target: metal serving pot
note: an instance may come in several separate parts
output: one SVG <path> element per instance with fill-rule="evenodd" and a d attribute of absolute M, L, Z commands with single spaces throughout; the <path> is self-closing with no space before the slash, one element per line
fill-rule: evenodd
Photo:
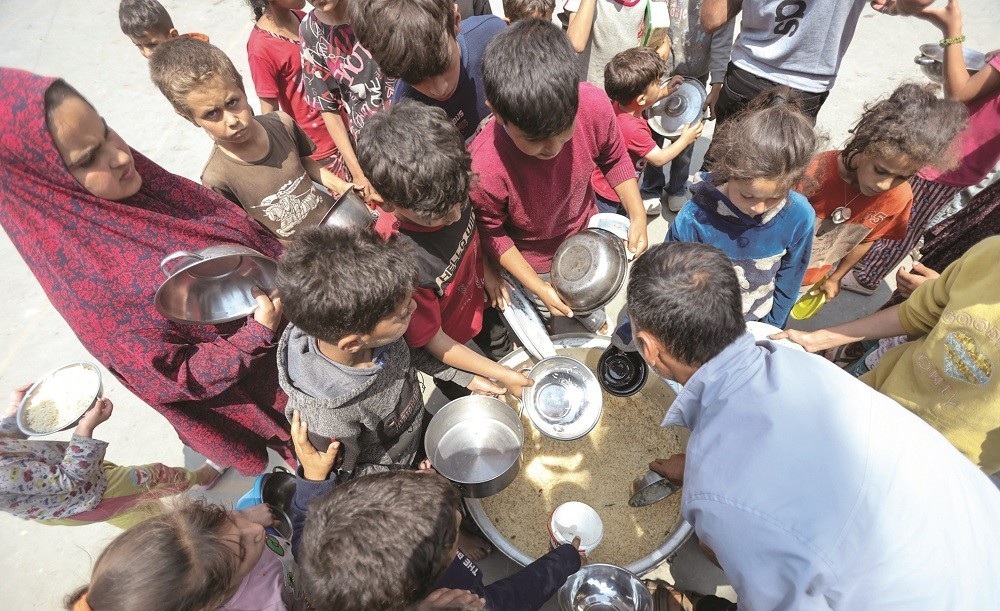
<path fill-rule="evenodd" d="M 601 308 L 615 297 L 624 283 L 628 265 L 627 253 L 623 241 L 610 231 L 598 228 L 588 228 L 569 237 L 559 246 L 552 260 L 551 281 L 560 298 L 576 312 L 589 313 Z"/>
<path fill-rule="evenodd" d="M 360 195 L 352 190 L 348 190 L 338 198 L 334 204 L 320 222 L 318 226 L 330 226 L 351 229 L 363 229 L 369 227 L 375 221 L 371 210 Z"/>
<path fill-rule="evenodd" d="M 504 402 L 492 397 L 471 395 L 449 402 L 433 416 L 424 437 L 425 452 L 438 472 L 456 485 L 464 497 L 481 498 L 500 492 L 514 480 L 520 470 L 524 433 L 518 414 Z"/>
<path fill-rule="evenodd" d="M 693 533 L 693 528 L 679 516 L 671 532 L 659 546 L 649 554 L 626 566 L 625 569 L 637 575 L 643 575 L 672 558 L 679 548 Z M 515 543 L 505 537 L 493 523 L 480 501 L 474 498 L 467 498 L 465 502 L 470 514 L 484 534 L 495 547 L 509 558 L 523 567 L 536 560 L 517 547 Z M 610 337 L 586 333 L 571 333 L 554 336 L 552 340 L 557 349 L 583 348 L 588 349 L 605 350 L 610 344 Z M 522 347 L 501 359 L 500 363 L 517 370 L 531 360 L 529 355 Z"/>
<path fill-rule="evenodd" d="M 944 48 L 935 42 L 919 46 L 920 54 L 914 58 L 914 62 L 920 66 L 923 73 L 931 80 L 937 83 L 943 83 L 943 66 Z M 974 74 L 986 66 L 985 53 L 963 47 L 963 56 L 965 65 L 969 73 Z"/>
<path fill-rule="evenodd" d="M 652 596 L 640 579 L 630 571 L 610 564 L 589 564 L 570 577 L 557 593 L 561 611 L 653 611 L 654 607 Z"/>
<path fill-rule="evenodd" d="M 277 265 L 276 261 L 251 248 L 233 244 L 211 246 L 193 252 L 179 251 L 166 256 L 159 265 L 167 278 L 158 289 L 154 298 L 155 307 L 164 317 L 175 322 L 190 324 L 218 324 L 247 317 L 258 305 L 251 291 L 255 286 L 267 293 L 276 286 Z"/>

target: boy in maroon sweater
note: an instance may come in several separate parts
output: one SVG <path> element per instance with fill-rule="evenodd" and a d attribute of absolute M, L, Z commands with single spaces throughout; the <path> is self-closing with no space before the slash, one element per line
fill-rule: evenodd
<path fill-rule="evenodd" d="M 561 300 L 547 279 L 556 249 L 568 237 L 585 228 L 597 211 L 590 179 L 596 166 L 602 170 L 631 220 L 627 248 L 637 255 L 647 248 L 646 217 L 632 163 L 615 120 L 615 114 L 606 94 L 592 85 L 579 82 L 577 57 L 564 33 L 557 26 L 538 20 L 520 21 L 497 35 L 487 49 L 483 67 L 487 103 L 495 114 L 470 145 L 473 172 L 478 175 L 469 195 L 478 215 L 484 250 L 536 297 L 543 315 L 573 316 L 572 310 Z"/>
<path fill-rule="evenodd" d="M 362 169 L 384 201 L 383 207 L 398 217 L 398 232 L 415 246 L 419 273 L 418 286 L 413 295 L 416 307 L 404 337 L 411 348 L 424 348 L 437 359 L 456 368 L 498 381 L 516 396 L 532 381 L 522 374 L 482 356 L 465 345 L 473 339 L 488 357 L 498 360 L 511 350 L 505 328 L 495 310 L 486 310 L 484 289 L 487 283 L 499 284 L 498 272 L 491 265 L 485 269 L 474 213 L 468 203 L 471 162 L 461 134 L 442 109 L 425 105 L 412 100 L 402 100 L 369 118 L 358 138 L 358 160 Z M 469 394 L 469 390 L 453 382 L 434 380 L 442 393 L 451 400 Z"/>

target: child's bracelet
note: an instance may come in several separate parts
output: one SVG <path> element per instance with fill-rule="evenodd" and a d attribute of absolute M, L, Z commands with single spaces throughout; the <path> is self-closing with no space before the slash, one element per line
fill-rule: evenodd
<path fill-rule="evenodd" d="M 942 39 L 938 44 L 942 47 L 950 46 L 951 45 L 964 43 L 967 37 L 963 34 L 954 37 Z"/>

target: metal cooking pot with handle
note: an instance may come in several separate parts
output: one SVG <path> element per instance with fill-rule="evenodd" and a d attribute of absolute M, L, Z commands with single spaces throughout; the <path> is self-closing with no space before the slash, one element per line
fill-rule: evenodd
<path fill-rule="evenodd" d="M 361 196 L 352 190 L 348 190 L 339 197 L 320 222 L 318 226 L 329 226 L 350 229 L 363 229 L 371 226 L 374 221 L 371 209 L 367 205 Z"/>
<path fill-rule="evenodd" d="M 167 278 L 155 293 L 154 305 L 163 316 L 174 322 L 190 324 L 217 324 L 245 318 L 258 306 L 252 294 L 253 286 L 267 292 L 276 286 L 277 265 L 276 261 L 251 248 L 234 244 L 221 244 L 194 251 L 178 251 L 164 257 L 159 266 Z"/>
<path fill-rule="evenodd" d="M 504 402 L 492 397 L 471 395 L 449 402 L 434 415 L 426 431 L 424 441 L 426 454 L 437 471 L 456 485 L 464 497 L 480 498 L 499 493 L 512 482 L 520 470 L 524 433 L 518 414 Z"/>

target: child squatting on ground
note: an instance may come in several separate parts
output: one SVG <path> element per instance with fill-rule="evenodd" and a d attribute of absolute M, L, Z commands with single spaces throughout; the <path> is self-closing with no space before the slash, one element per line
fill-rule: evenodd
<path fill-rule="evenodd" d="M 955 162 L 949 151 L 953 139 L 964 127 L 967 113 L 961 103 L 936 97 L 936 87 L 908 83 L 899 86 L 886 98 L 866 106 L 843 149 L 826 151 L 814 157 L 799 190 L 807 195 L 816 215 L 816 229 L 808 268 L 803 281 L 804 286 L 818 285 L 815 290 L 822 291 L 829 301 L 839 294 L 842 280 L 878 239 L 900 240 L 905 237 L 913 196 L 909 181 L 920 169 L 930 165 L 944 169 Z"/>
<path fill-rule="evenodd" d="M 314 186 L 314 181 L 322 184 L 333 193 L 340 194 L 353 187 L 309 157 L 316 147 L 289 116 L 281 111 L 255 116 L 247 99 L 242 78 L 228 57 L 219 49 L 206 42 L 189 38 L 178 38 L 161 44 L 150 58 L 151 78 L 179 115 L 205 130 L 215 143 L 202 174 L 203 184 L 239 204 L 254 218 L 280 239 L 290 240 L 300 227 L 316 226 L 334 204 L 333 197 Z"/>
<path fill-rule="evenodd" d="M 162 43 L 180 36 L 164 6 L 155 0 L 122 0 L 119 6 L 119 21 L 121 30 L 139 50 L 143 57 L 148 59 L 156 48 Z M 188 33 L 183 36 L 194 38 L 208 42 L 208 36 L 197 33 Z"/>
<path fill-rule="evenodd" d="M 638 255 L 647 248 L 646 219 L 635 174 L 607 96 L 591 84 L 578 82 L 576 56 L 563 32 L 553 24 L 530 19 L 508 27 L 491 42 L 484 61 L 484 82 L 487 98 L 494 115 L 470 145 L 474 171 L 478 176 L 469 195 L 478 216 L 485 254 L 496 261 L 529 292 L 543 316 L 574 316 L 574 312 L 563 302 L 547 279 L 555 251 L 566 238 L 585 228 L 597 210 L 591 180 L 596 166 L 602 170 L 629 216 L 628 250 Z M 590 331 L 598 331 L 605 322 L 603 315 L 589 318 Z"/>
<path fill-rule="evenodd" d="M 195 471 L 170 467 L 157 463 L 139 466 L 118 466 L 103 459 L 108 443 L 93 438 L 94 429 L 112 415 L 113 405 L 109 399 L 101 398 L 80 420 L 69 442 L 27 440 L 16 425 L 16 410 L 29 386 L 24 386 L 12 392 L 9 410 L 0 422 L 0 509 L 17 516 L 51 525 L 81 525 L 104 521 L 122 528 L 129 528 L 152 515 L 151 508 L 143 503 L 148 500 L 178 494 L 196 484 L 206 488 L 217 480 L 222 471 L 207 463 Z"/>
<path fill-rule="evenodd" d="M 800 179 L 815 151 L 816 141 L 812 123 L 778 89 L 761 95 L 751 107 L 722 126 L 715 136 L 713 146 L 717 154 L 710 174 L 702 173 L 699 182 L 691 185 L 692 199 L 683 208 L 669 228 L 666 241 L 700 242 L 720 248 L 733 262 L 741 287 L 745 319 L 784 327 L 792 305 L 795 301 L 808 263 L 813 237 L 814 213 L 806 198 L 791 189 Z"/>
<path fill-rule="evenodd" d="M 412 245 L 417 258 L 419 278 L 413 297 L 417 304 L 404 337 L 411 348 L 424 348 L 434 357 L 449 366 L 501 382 L 514 395 L 520 397 L 522 388 L 532 383 L 526 376 L 495 362 L 513 349 L 497 310 L 486 309 L 486 292 L 495 301 L 501 293 L 499 273 L 493 261 L 484 261 L 475 216 L 468 200 L 472 162 L 461 135 L 441 109 L 404 99 L 370 118 L 358 139 L 359 163 L 384 202 L 382 207 L 395 214 L 402 239 Z M 468 394 L 468 390 L 451 382 L 435 381 L 449 400 Z M 490 359 L 465 346 L 473 339 Z"/>
<path fill-rule="evenodd" d="M 651 130 L 643 113 L 661 99 L 673 92 L 683 81 L 683 77 L 673 77 L 667 87 L 661 87 L 660 83 L 666 71 L 666 63 L 654 50 L 646 47 L 636 47 L 616 54 L 605 68 L 604 87 L 613 104 L 617 124 L 623 136 L 627 150 L 636 170 L 636 177 L 640 176 L 647 164 L 660 167 L 674 159 L 699 138 L 702 132 L 703 124 L 699 121 L 696 125 L 684 124 L 681 134 L 668 147 L 660 148 L 654 140 Z M 600 168 L 595 168 L 592 179 L 598 209 L 602 212 L 624 213 L 618 195 L 610 186 Z"/>

